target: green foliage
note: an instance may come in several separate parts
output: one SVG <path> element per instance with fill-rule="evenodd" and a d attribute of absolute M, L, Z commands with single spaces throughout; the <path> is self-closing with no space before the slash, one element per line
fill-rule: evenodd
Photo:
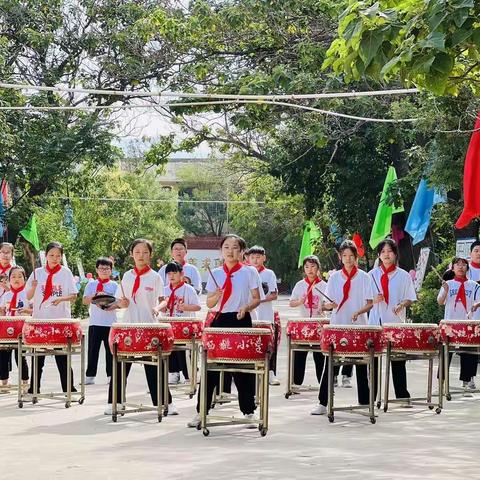
<path fill-rule="evenodd" d="M 392 81 L 400 77 L 403 83 L 421 87 L 438 95 L 449 94 L 458 94 L 462 87 L 466 86 L 479 95 L 478 78 L 480 71 L 480 3 L 473 0 L 455 0 L 447 2 L 443 0 L 413 0 L 409 1 L 383 0 L 378 1 L 372 0 L 360 1 L 352 0 L 339 19 L 338 38 L 333 41 L 328 51 L 323 67 L 332 69 L 334 73 L 347 81 L 358 80 L 364 76 L 379 81 L 383 80 Z"/>

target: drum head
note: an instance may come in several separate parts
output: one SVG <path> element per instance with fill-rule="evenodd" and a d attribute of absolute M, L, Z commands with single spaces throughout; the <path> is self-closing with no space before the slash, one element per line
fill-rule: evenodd
<path fill-rule="evenodd" d="M 92 304 L 96 305 L 98 307 L 102 308 L 106 308 L 112 304 L 116 301 L 115 297 L 111 295 L 103 293 L 100 293 L 95 295 L 92 299 Z"/>

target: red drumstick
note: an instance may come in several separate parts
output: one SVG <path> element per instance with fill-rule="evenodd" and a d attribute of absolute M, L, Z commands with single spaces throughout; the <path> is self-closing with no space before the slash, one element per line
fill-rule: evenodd
<path fill-rule="evenodd" d="M 207 270 L 211 277 L 217 288 L 218 289 L 220 289 L 220 287 L 217 282 L 209 266 L 206 266 Z"/>

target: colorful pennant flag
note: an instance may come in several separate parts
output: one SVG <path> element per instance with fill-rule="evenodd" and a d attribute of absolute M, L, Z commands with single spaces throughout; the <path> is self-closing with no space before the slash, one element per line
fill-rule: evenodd
<path fill-rule="evenodd" d="M 313 221 L 310 220 L 306 223 L 303 234 L 302 242 L 299 255 L 298 265 L 299 269 L 302 266 L 303 260 L 306 256 L 312 255 L 314 251 L 314 242 L 320 238 L 321 238 L 321 234 L 319 230 Z"/>

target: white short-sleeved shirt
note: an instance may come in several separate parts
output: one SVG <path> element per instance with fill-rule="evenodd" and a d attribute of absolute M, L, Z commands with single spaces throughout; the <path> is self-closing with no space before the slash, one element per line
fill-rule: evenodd
<path fill-rule="evenodd" d="M 242 267 L 231 276 L 232 282 L 232 293 L 222 309 L 222 313 L 237 312 L 251 301 L 251 290 L 257 288 L 260 283 L 259 275 L 255 268 L 251 268 L 242 264 Z M 226 274 L 221 266 L 212 270 L 212 274 L 220 288 L 222 288 L 226 279 Z M 206 287 L 207 292 L 211 293 L 216 291 L 217 288 L 211 276 L 209 276 Z M 216 306 L 220 307 L 222 301 L 222 297 Z"/>
<path fill-rule="evenodd" d="M 461 283 L 453 279 L 447 281 L 449 289 L 445 304 L 445 309 L 444 318 L 448 320 L 462 320 L 467 319 L 468 312 L 470 312 L 475 301 L 475 297 L 477 297 L 476 301 L 479 301 L 478 297 L 479 295 L 477 291 L 479 287 L 477 283 L 472 280 L 467 280 L 464 284 L 465 287 L 466 303 L 467 308 L 465 309 L 461 301 L 458 301 L 455 305 L 455 300 Z M 445 294 L 443 286 L 442 286 L 437 297 L 438 300 Z"/>
<path fill-rule="evenodd" d="M 192 264 L 186 263 L 182 266 L 184 276 L 188 277 L 191 281 L 192 286 L 199 294 L 202 290 L 202 286 L 201 277 L 197 267 Z M 162 279 L 164 285 L 168 285 L 168 280 L 165 273 L 166 265 L 163 265 L 158 272 Z"/>
<path fill-rule="evenodd" d="M 121 284 L 123 288 L 117 288 L 116 297 L 122 299 L 124 291 L 126 297 L 129 301 L 129 305 L 125 312 L 122 322 L 129 323 L 153 323 L 157 322 L 153 313 L 153 308 L 157 306 L 159 302 L 159 297 L 163 297 L 164 293 L 164 286 L 161 278 L 159 274 L 153 270 L 141 275 L 139 288 L 136 293 L 135 302 L 132 298 L 132 292 L 136 275 L 133 269 L 126 271 L 123 276 Z"/>
<path fill-rule="evenodd" d="M 35 277 L 38 282 L 33 298 L 33 310 L 32 317 L 40 319 L 46 319 L 71 318 L 71 301 L 64 301 L 56 306 L 51 305 L 51 301 L 59 297 L 70 295 L 79 293 L 72 273 L 67 267 L 61 266 L 60 272 L 54 273 L 52 283 L 53 289 L 51 297 L 42 304 L 43 300 L 46 282 L 48 277 L 48 273 L 44 267 L 35 269 Z M 26 288 L 27 292 L 31 287 L 32 282 L 34 279 L 34 274 L 32 273 L 27 281 Z"/>
<path fill-rule="evenodd" d="M 393 310 L 400 302 L 405 300 L 416 301 L 417 298 L 413 282 L 409 273 L 402 269 L 397 267 L 393 272 L 389 273 L 389 304 L 387 305 L 385 301 L 375 304 L 369 313 L 369 319 L 368 323 L 371 325 L 378 325 L 390 323 L 404 323 L 406 320 L 406 308 L 403 308 L 397 316 Z M 372 287 L 375 295 L 382 293 L 381 278 L 383 274 L 382 268 L 378 267 L 371 270 L 369 274 L 374 280 Z M 378 293 L 377 284 L 380 291 Z"/>
<path fill-rule="evenodd" d="M 7 290 L 0 298 L 0 307 L 6 308 L 6 315 L 10 315 L 9 310 L 11 302 L 13 297 L 13 292 Z M 17 309 L 26 308 L 31 308 L 31 302 L 27 299 L 26 294 L 26 288 L 17 294 Z M 13 311 L 11 316 L 16 316 L 18 312 Z"/>
<path fill-rule="evenodd" d="M 100 326 L 109 327 L 117 320 L 116 311 L 107 311 L 100 308 L 93 304 L 90 304 L 89 312 L 90 318 L 89 323 L 93 326 Z M 104 293 L 109 295 L 116 296 L 118 284 L 114 281 L 111 280 L 103 285 Z M 83 297 L 87 297 L 95 295 L 98 283 L 99 283 L 97 279 L 88 283 L 85 288 Z"/>
<path fill-rule="evenodd" d="M 316 318 L 323 316 L 322 311 L 322 305 L 325 301 L 324 297 L 315 290 L 320 290 L 321 292 L 326 293 L 327 283 L 322 280 L 313 287 L 312 292 L 312 298 L 313 300 L 312 309 L 309 308 L 306 296 L 309 289 L 309 285 L 305 279 L 303 279 L 296 283 L 291 293 L 290 300 L 299 300 L 305 296 L 304 304 L 300 306 L 300 317 L 303 318 L 309 317 Z"/>
<path fill-rule="evenodd" d="M 267 295 L 277 292 L 277 279 L 275 273 L 270 269 L 265 269 L 258 273 L 260 278 L 261 283 L 260 286 L 260 293 L 262 301 Z M 260 303 L 258 307 L 255 310 L 256 315 L 258 320 L 261 320 L 273 322 L 274 320 L 274 315 L 273 302 L 271 301 Z"/>
<path fill-rule="evenodd" d="M 196 291 L 192 285 L 184 284 L 183 286 L 175 290 L 174 306 L 173 311 L 173 317 L 195 317 L 197 312 L 189 311 L 178 311 L 176 306 L 180 304 L 193 305 L 200 305 L 199 299 Z M 171 289 L 169 284 L 164 287 L 165 298 L 168 300 L 171 294 Z M 170 316 L 170 309 L 167 307 L 166 315 Z"/>
<path fill-rule="evenodd" d="M 480 280 L 480 268 L 473 267 L 470 261 L 469 265 L 469 269 L 467 272 L 467 278 L 476 282 L 479 282 Z"/>
<path fill-rule="evenodd" d="M 356 322 L 352 322 L 352 315 L 357 311 L 365 307 L 368 300 L 373 300 L 374 296 L 372 286 L 372 281 L 369 275 L 365 272 L 359 269 L 351 281 L 351 285 L 348 299 L 346 301 L 339 310 L 337 309 L 333 310 L 330 322 L 333 325 L 348 325 L 352 324 L 359 325 L 367 325 L 368 318 L 366 313 L 359 315 Z M 347 280 L 341 269 L 333 273 L 329 278 L 326 291 L 327 296 L 331 299 L 339 306 L 343 298 L 343 287 Z"/>

